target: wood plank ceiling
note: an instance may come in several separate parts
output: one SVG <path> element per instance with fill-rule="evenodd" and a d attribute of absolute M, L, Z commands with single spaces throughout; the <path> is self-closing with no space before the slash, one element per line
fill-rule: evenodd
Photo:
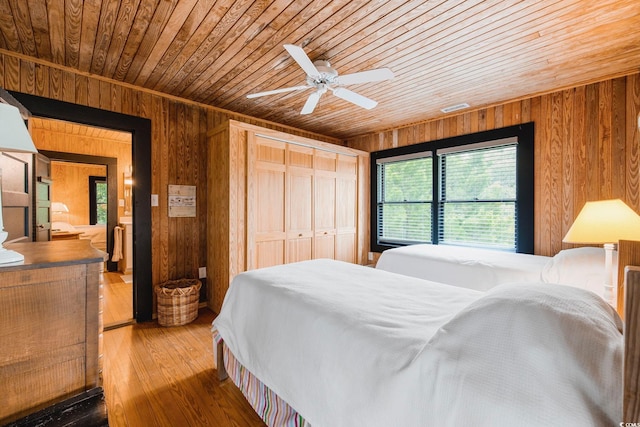
<path fill-rule="evenodd" d="M 125 132 L 86 125 L 57 120 L 40 118 L 41 117 L 34 117 L 29 119 L 29 125 L 32 130 L 39 130 L 56 133 L 63 136 L 68 135 L 73 135 L 82 138 L 99 139 L 107 142 L 131 144 L 132 140 L 132 136 L 130 132 Z"/>
<path fill-rule="evenodd" d="M 333 0 L 89 0 L 0 0 L 0 48 L 93 74 L 218 107 L 344 139 L 364 133 L 387 129 L 443 115 L 441 108 L 465 102 L 476 108 L 636 72 L 640 67 L 640 0 L 562 0 L 558 1 L 450 0 L 375 0 L 369 1 Z M 393 81 L 355 85 L 348 88 L 379 102 L 378 107 L 367 111 L 326 92 L 312 115 L 299 114 L 311 89 L 253 99 L 244 97 L 249 93 L 305 84 L 305 74 L 283 49 L 284 43 L 302 45 L 312 60 L 325 59 L 342 74 L 389 66 L 396 76 Z"/>

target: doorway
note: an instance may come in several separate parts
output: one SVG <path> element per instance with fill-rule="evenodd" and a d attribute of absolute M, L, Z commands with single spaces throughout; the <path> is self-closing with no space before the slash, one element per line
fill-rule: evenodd
<path fill-rule="evenodd" d="M 152 320 L 153 294 L 151 272 L 151 126 L 151 120 L 143 118 L 69 103 L 16 92 L 10 93 L 29 110 L 34 117 L 42 117 L 89 125 L 102 128 L 131 132 L 132 138 L 132 177 L 135 183 L 132 189 L 132 203 L 134 215 L 132 221 L 133 233 L 132 237 L 133 245 L 133 308 L 135 320 L 141 322 Z"/>
<path fill-rule="evenodd" d="M 123 181 L 118 168 L 119 161 L 129 164 L 130 157 L 118 158 L 60 152 L 42 149 L 40 140 L 45 136 L 53 140 L 55 134 L 59 139 L 61 132 L 65 139 L 72 141 L 78 137 L 68 131 L 60 132 L 60 127 L 73 126 L 81 132 L 85 131 L 84 127 L 65 122 L 36 118 L 32 118 L 32 131 L 40 154 L 47 157 L 51 165 L 51 197 L 53 207 L 51 213 L 51 225 L 53 236 L 60 232 L 80 232 L 79 238 L 90 240 L 93 246 L 107 253 L 108 259 L 104 266 L 103 277 L 103 319 L 105 330 L 133 323 L 133 284 L 132 263 L 124 264 L 123 259 L 122 223 L 124 211 L 121 206 L 123 201 L 120 196 L 124 194 L 122 187 Z M 114 139 L 109 139 L 109 145 L 115 144 Z M 90 139 L 99 143 L 99 138 Z M 125 150 L 113 150 L 117 153 Z"/>

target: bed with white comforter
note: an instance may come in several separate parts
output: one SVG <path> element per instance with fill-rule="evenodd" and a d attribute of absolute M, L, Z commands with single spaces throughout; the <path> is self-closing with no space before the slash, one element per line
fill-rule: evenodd
<path fill-rule="evenodd" d="M 485 291 L 502 284 L 517 282 L 540 282 L 569 285 L 591 290 L 599 295 L 603 294 L 605 279 L 605 253 L 603 247 L 583 247 L 562 250 L 553 257 L 516 253 L 494 250 L 444 245 L 418 244 L 385 250 L 376 263 L 376 268 L 405 275 L 467 288 Z M 617 252 L 614 251 L 613 265 L 617 265 Z M 612 277 L 613 283 L 617 282 L 617 277 Z"/>
<path fill-rule="evenodd" d="M 617 425 L 621 418 L 622 337 L 620 320 L 614 310 L 595 294 L 573 287 L 537 283 L 502 285 L 485 292 L 432 282 L 331 260 L 315 260 L 240 273 L 232 282 L 214 326 L 236 359 L 315 427 L 363 426 L 556 425 Z"/>
<path fill-rule="evenodd" d="M 92 245 L 97 249 L 107 252 L 106 224 L 84 225 L 74 225 L 64 222 L 52 222 L 52 229 L 57 230 L 75 232 L 82 232 L 78 238 L 90 240 Z"/>

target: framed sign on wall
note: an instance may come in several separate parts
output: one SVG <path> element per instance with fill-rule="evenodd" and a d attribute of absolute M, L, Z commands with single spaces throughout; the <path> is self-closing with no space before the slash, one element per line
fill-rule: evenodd
<path fill-rule="evenodd" d="M 196 186 L 178 185 L 168 185 L 168 213 L 169 217 L 196 217 Z"/>

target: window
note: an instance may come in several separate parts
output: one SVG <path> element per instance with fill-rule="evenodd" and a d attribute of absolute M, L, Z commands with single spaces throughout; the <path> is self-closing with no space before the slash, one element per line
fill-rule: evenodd
<path fill-rule="evenodd" d="M 533 123 L 372 153 L 372 250 L 382 251 L 387 248 L 417 243 L 445 244 L 484 247 L 528 253 L 533 253 Z"/>
<path fill-rule="evenodd" d="M 90 223 L 91 225 L 100 224 L 107 224 L 107 195 L 108 197 L 106 177 L 90 176 L 89 179 L 89 189 Z"/>
<path fill-rule="evenodd" d="M 377 210 L 378 218 L 385 218 L 379 222 L 377 231 L 380 242 L 392 244 L 397 243 L 405 244 L 431 242 L 432 228 L 432 190 L 433 168 L 430 153 L 421 153 L 419 158 L 389 158 L 389 161 L 378 163 L 378 177 L 379 187 Z"/>
<path fill-rule="evenodd" d="M 516 246 L 515 230 L 516 218 L 516 155 L 517 145 L 515 140 L 507 140 L 504 146 L 502 141 L 491 141 L 489 148 L 461 146 L 451 150 L 438 150 L 437 154 L 440 167 L 440 184 L 438 242 L 442 244 L 452 244 L 491 247 L 498 249 L 515 250 Z"/>

